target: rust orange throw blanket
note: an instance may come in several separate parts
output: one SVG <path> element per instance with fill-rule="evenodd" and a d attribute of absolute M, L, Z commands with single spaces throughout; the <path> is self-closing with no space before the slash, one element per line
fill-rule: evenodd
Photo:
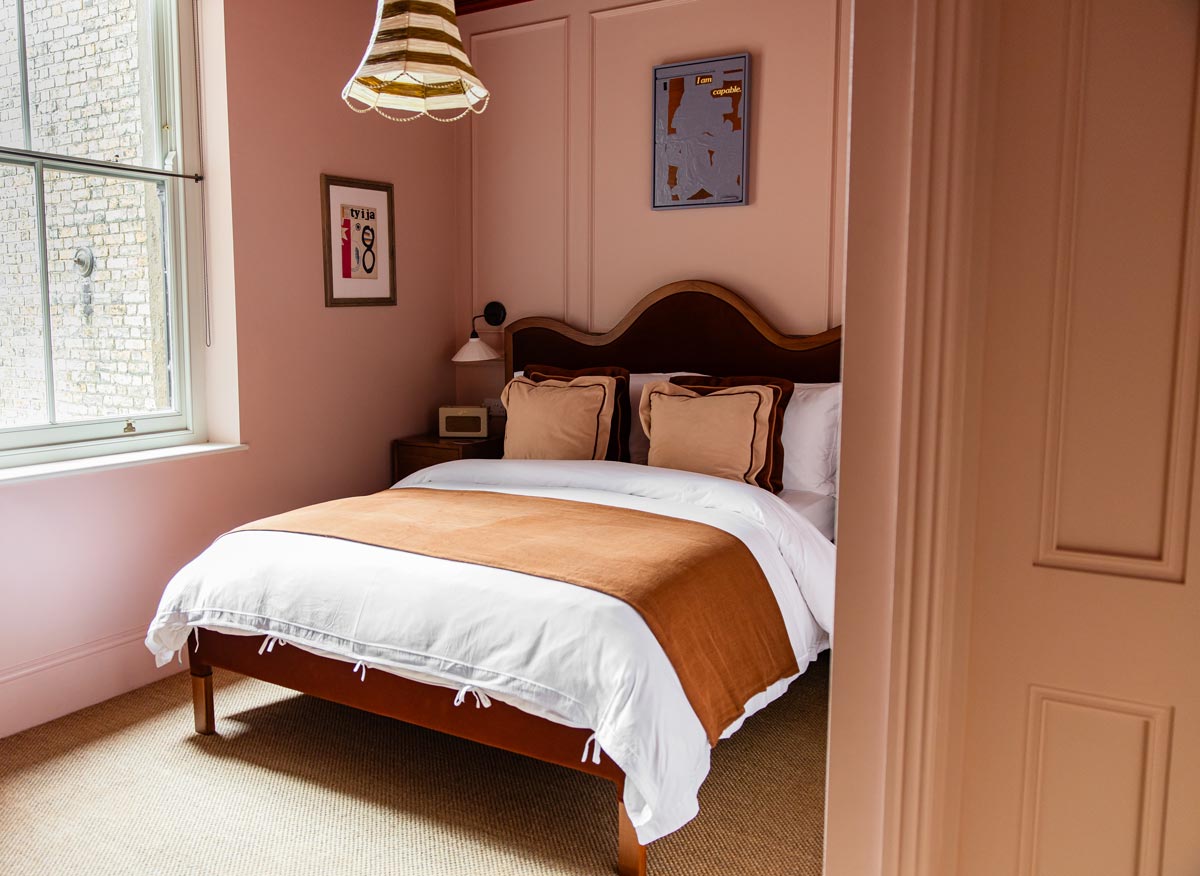
<path fill-rule="evenodd" d="M 514 571 L 600 591 L 628 603 L 644 618 L 676 671 L 686 695 L 713 745 L 751 697 L 775 682 L 799 672 L 785 626 L 769 584 L 749 549 L 738 538 L 710 525 L 634 510 L 572 501 L 489 492 L 406 488 L 314 505 L 247 524 L 242 530 L 276 530 L 349 540 L 417 554 Z"/>

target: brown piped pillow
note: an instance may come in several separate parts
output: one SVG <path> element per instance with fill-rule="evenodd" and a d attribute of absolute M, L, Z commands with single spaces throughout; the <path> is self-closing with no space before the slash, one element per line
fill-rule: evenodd
<path fill-rule="evenodd" d="M 775 398 L 770 414 L 770 439 L 764 468 L 756 479 L 757 484 L 778 494 L 783 489 L 784 449 L 782 437 L 785 411 L 794 391 L 794 383 L 787 379 L 763 376 L 746 376 L 718 377 L 695 375 L 684 375 L 671 378 L 673 384 L 687 387 L 702 395 L 721 389 L 751 386 L 767 386 L 774 390 Z"/>
<path fill-rule="evenodd" d="M 764 486 L 763 475 L 771 450 L 771 413 L 776 400 L 777 388 L 763 385 L 696 390 L 667 382 L 646 385 L 642 393 L 640 417 L 650 442 L 648 463 L 653 466 L 690 471 Z"/>
<path fill-rule="evenodd" d="M 523 375 L 537 383 L 549 379 L 568 381 L 578 377 L 595 376 L 613 377 L 616 381 L 613 423 L 605 459 L 630 462 L 630 435 L 632 420 L 630 397 L 630 374 L 628 370 L 617 366 L 599 366 L 572 370 L 548 365 L 527 365 Z"/>
<path fill-rule="evenodd" d="M 608 447 L 614 408 L 616 379 L 611 377 L 587 376 L 566 381 L 549 379 L 539 382 L 523 377 L 514 378 L 502 391 L 501 400 L 508 413 L 504 444 L 504 458 L 521 459 L 604 459 Z"/>

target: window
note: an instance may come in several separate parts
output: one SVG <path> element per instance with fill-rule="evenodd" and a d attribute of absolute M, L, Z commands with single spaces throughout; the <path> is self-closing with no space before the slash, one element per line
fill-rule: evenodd
<path fill-rule="evenodd" d="M 191 19 L 171 0 L 0 0 L 0 467 L 202 441 L 193 401 L 197 394 L 189 333 L 203 324 L 203 309 L 189 314 L 188 287 L 201 291 L 201 278 L 189 278 L 188 263 L 201 267 L 200 249 L 186 232 L 200 227 L 194 75 L 181 75 L 181 69 L 194 70 Z"/>

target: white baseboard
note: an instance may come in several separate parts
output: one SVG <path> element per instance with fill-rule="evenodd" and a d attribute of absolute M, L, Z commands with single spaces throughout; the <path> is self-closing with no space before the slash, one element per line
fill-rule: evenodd
<path fill-rule="evenodd" d="M 140 626 L 0 670 L 0 738 L 19 732 L 145 685 L 182 669 L 175 662 L 158 670 L 144 645 L 145 627 Z"/>
<path fill-rule="evenodd" d="M 0 685 L 76 660 L 141 639 L 145 638 L 145 626 L 135 628 L 87 642 L 52 654 L 0 670 Z"/>

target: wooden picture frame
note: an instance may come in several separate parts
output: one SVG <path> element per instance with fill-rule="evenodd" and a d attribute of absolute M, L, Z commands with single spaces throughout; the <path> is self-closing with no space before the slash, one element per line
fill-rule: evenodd
<path fill-rule="evenodd" d="M 321 174 L 321 192 L 325 294 L 325 307 L 360 306 L 387 306 L 396 304 L 394 190 L 392 183 L 373 181 Z M 335 209 L 340 217 L 333 217 Z"/>

